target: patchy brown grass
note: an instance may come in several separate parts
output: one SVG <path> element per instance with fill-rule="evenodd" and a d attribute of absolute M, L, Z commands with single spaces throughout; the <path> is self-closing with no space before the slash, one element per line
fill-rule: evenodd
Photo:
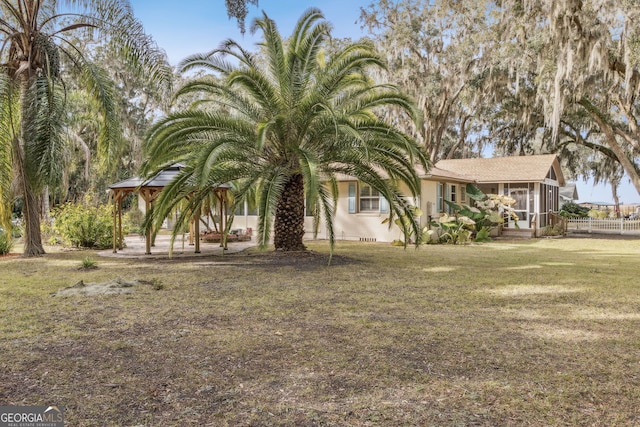
<path fill-rule="evenodd" d="M 77 265 L 87 252 L 54 253 L 39 259 L 0 258 L 0 404 L 5 405 L 64 405 L 68 426 L 261 426 L 265 425 L 322 426 L 478 425 L 482 426 L 629 425 L 640 424 L 640 308 L 638 274 L 640 240 L 546 239 L 528 242 L 500 242 L 462 247 L 432 246 L 405 250 L 381 244 L 339 243 L 332 265 L 328 267 L 326 243 L 309 243 L 315 253 L 292 256 L 257 252 L 181 261 L 149 261 L 95 258 L 100 269 L 78 272 Z M 118 278 L 145 280 L 160 286 L 141 286 L 131 295 L 55 298 L 49 295 L 82 279 L 87 284 Z"/>

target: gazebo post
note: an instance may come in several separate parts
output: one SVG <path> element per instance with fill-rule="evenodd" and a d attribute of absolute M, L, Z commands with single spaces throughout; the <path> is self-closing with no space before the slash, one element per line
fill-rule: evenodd
<path fill-rule="evenodd" d="M 224 216 L 224 205 L 223 207 L 224 202 L 219 189 L 214 190 L 214 191 L 217 198 L 219 202 L 219 207 L 220 229 L 221 236 L 220 243 L 220 247 L 226 247 L 226 224 Z"/>
<path fill-rule="evenodd" d="M 116 195 L 117 190 L 112 190 L 111 194 L 113 198 L 114 203 L 113 218 L 113 253 L 117 253 L 116 228 L 117 228 L 116 224 L 117 220 L 116 213 L 117 206 Z"/>
<path fill-rule="evenodd" d="M 145 254 L 150 256 L 151 252 L 151 228 L 149 228 L 146 232 L 146 239 Z M 147 215 L 149 214 L 150 208 L 151 202 L 150 204 L 149 195 L 146 191 L 142 190 L 141 189 L 141 193 L 145 201 L 145 210 Z"/>
<path fill-rule="evenodd" d="M 117 199 L 118 214 L 119 232 L 119 249 L 122 250 L 123 248 L 123 241 L 122 220 L 122 202 L 124 197 L 120 195 Z"/>

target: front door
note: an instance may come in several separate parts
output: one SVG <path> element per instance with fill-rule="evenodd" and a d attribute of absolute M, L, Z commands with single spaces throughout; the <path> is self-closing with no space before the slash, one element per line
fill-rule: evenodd
<path fill-rule="evenodd" d="M 518 217 L 518 228 L 529 228 L 529 188 L 509 188 L 509 196 L 515 200 L 514 210 Z M 515 228 L 515 221 L 509 217 L 509 219 L 506 227 Z"/>

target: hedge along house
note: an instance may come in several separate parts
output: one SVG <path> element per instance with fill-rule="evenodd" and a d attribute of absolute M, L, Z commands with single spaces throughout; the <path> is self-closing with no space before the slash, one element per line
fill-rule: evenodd
<path fill-rule="evenodd" d="M 426 173 L 420 173 L 421 183 L 421 196 L 407 200 L 422 211 L 420 222 L 423 227 L 444 212 L 450 212 L 445 199 L 459 204 L 471 204 L 466 195 L 466 184 L 475 184 L 486 194 L 502 194 L 510 196 L 516 200 L 515 210 L 519 218 L 518 225 L 520 229 L 533 235 L 540 229 L 549 224 L 549 212 L 556 212 L 559 208 L 559 189 L 565 182 L 557 156 L 549 155 L 443 160 L 438 162 Z M 387 242 L 403 238 L 398 227 L 381 223 L 388 215 L 388 203 L 370 186 L 344 176 L 339 184 L 340 197 L 337 204 L 334 228 L 337 239 Z M 505 226 L 514 228 L 516 223 L 510 222 Z"/>

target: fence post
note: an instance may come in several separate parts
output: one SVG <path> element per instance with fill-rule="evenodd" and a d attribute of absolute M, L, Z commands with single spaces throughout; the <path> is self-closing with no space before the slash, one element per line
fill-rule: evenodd
<path fill-rule="evenodd" d="M 622 216 L 620 219 L 620 234 L 623 235 L 624 233 L 624 219 Z"/>
<path fill-rule="evenodd" d="M 592 233 L 592 219 L 590 216 L 588 219 L 588 233 Z"/>

